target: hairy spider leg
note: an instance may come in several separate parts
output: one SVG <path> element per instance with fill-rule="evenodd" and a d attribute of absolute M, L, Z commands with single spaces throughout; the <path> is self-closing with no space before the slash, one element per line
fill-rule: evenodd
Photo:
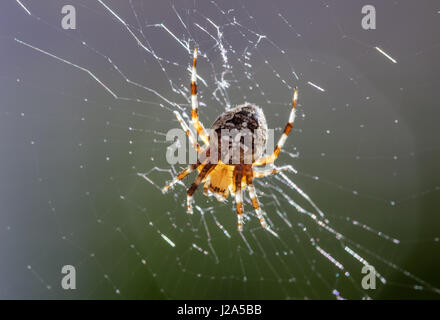
<path fill-rule="evenodd" d="M 277 144 L 272 154 L 268 156 L 263 157 L 260 159 L 254 162 L 253 166 L 259 166 L 268 164 L 272 163 L 276 160 L 280 153 L 283 146 L 284 145 L 291 130 L 292 129 L 296 114 L 296 109 L 298 96 L 298 92 L 297 88 L 295 88 L 293 97 L 292 102 L 292 107 L 288 122 L 285 127 L 284 131 Z"/>
<path fill-rule="evenodd" d="M 203 192 L 205 196 L 209 196 L 210 194 L 209 187 L 210 181 L 210 177 L 209 175 L 206 179 L 205 183 L 203 187 Z"/>
<path fill-rule="evenodd" d="M 179 181 L 183 179 L 196 169 L 200 164 L 201 163 L 197 163 L 189 165 L 186 169 L 185 169 L 178 174 L 172 181 L 163 188 L 162 189 L 162 193 L 165 193 L 171 188 Z"/>
<path fill-rule="evenodd" d="M 243 208 L 242 189 L 243 167 L 242 165 L 238 165 L 234 167 L 233 178 L 233 189 L 235 193 L 235 202 L 238 221 L 238 231 L 242 231 L 243 225 Z"/>
<path fill-rule="evenodd" d="M 253 184 L 253 175 L 252 168 L 250 168 L 246 173 L 246 182 L 248 190 L 252 205 L 256 213 L 262 227 L 262 228 L 267 229 L 268 227 L 264 218 L 263 213 L 260 207 L 258 199 L 255 188 Z"/>
<path fill-rule="evenodd" d="M 178 111 L 174 111 L 174 115 L 175 114 L 178 121 L 182 128 L 186 133 L 193 147 L 197 152 L 198 153 L 200 153 L 200 146 L 196 138 L 193 133 L 188 126 Z"/>
<path fill-rule="evenodd" d="M 211 171 L 215 168 L 216 164 L 214 164 L 207 162 L 203 167 L 195 180 L 187 191 L 187 212 L 191 214 L 193 213 L 192 205 L 193 199 L 193 195 L 196 190 L 205 177 L 208 176 Z"/>
<path fill-rule="evenodd" d="M 162 189 L 162 193 L 165 193 L 171 188 L 179 181 L 183 179 L 195 170 L 201 166 L 207 163 L 209 159 L 208 160 L 209 154 L 209 148 L 207 149 L 202 150 L 201 155 L 197 161 L 196 163 L 190 165 L 185 169 L 178 174 L 171 182 Z"/>
<path fill-rule="evenodd" d="M 198 100 L 197 85 L 197 73 L 196 69 L 197 57 L 197 47 L 195 47 L 194 50 L 192 70 L 191 81 L 191 92 L 192 114 L 192 123 L 197 133 L 201 138 L 205 144 L 209 144 L 209 139 L 203 126 L 199 120 L 198 109 L 199 104 Z"/>

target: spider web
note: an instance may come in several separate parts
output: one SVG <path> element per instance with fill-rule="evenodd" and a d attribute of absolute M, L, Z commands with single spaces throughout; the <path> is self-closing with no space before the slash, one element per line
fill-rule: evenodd
<path fill-rule="evenodd" d="M 374 4 L 380 18 L 377 31 L 363 31 L 360 24 L 363 1 L 303 1 L 270 3 L 259 1 L 185 1 L 160 3 L 136 0 L 57 1 L 37 2 L 19 0 L 2 3 L 1 36 L 3 51 L 0 89 L 2 96 L 3 181 L 2 251 L 3 297 L 190 299 L 219 298 L 241 299 L 392 298 L 440 298 L 439 258 L 438 175 L 439 140 L 435 121 L 438 92 L 433 90 L 438 82 L 438 5 L 425 0 L 423 7 L 407 1 Z M 298 171 L 256 180 L 257 193 L 266 218 L 278 237 L 262 229 L 245 195 L 245 222 L 242 234 L 236 231 L 237 221 L 232 199 L 225 204 L 196 193 L 194 215 L 185 214 L 186 189 L 181 183 L 165 196 L 159 189 L 182 168 L 168 165 L 164 155 L 172 143 L 164 139 L 168 130 L 179 127 L 172 111 L 179 110 L 190 123 L 189 61 L 196 43 L 200 51 L 198 66 L 200 118 L 207 128 L 226 108 L 248 101 L 263 107 L 269 125 L 280 136 L 288 116 L 293 88 L 299 86 L 299 106 L 293 130 L 276 165 L 290 164 Z M 77 290 L 65 291 L 60 288 L 61 266 L 69 264 L 77 268 Z M 77 12 L 77 31 L 60 28 L 61 6 L 73 3 Z M 366 290 L 361 287 L 363 265 L 374 265 L 378 274 L 376 290 Z M 407 20 L 425 22 L 407 25 Z"/>

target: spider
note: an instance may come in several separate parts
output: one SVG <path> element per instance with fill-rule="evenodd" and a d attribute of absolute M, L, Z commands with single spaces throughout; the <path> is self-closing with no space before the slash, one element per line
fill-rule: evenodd
<path fill-rule="evenodd" d="M 261 209 L 253 182 L 253 178 L 262 178 L 285 170 L 296 171 L 289 165 L 278 167 L 273 165 L 280 153 L 293 126 L 299 91 L 295 88 L 292 101 L 292 106 L 288 121 L 280 138 L 272 154 L 263 156 L 267 142 L 267 123 L 262 109 L 255 105 L 248 103 L 237 106 L 221 114 L 212 125 L 211 132 L 219 132 L 224 129 L 234 129 L 239 132 L 245 128 L 253 132 L 257 132 L 255 141 L 252 145 L 253 154 L 251 163 L 243 161 L 242 147 L 240 151 L 240 161 L 234 164 L 229 162 L 211 161 L 210 154 L 214 151 L 220 152 L 221 140 L 211 140 L 199 119 L 198 113 L 197 76 L 196 66 L 197 60 L 197 46 L 194 50 L 192 67 L 191 84 L 192 125 L 204 143 L 204 148 L 200 147 L 194 134 L 177 111 L 174 112 L 178 121 L 188 137 L 193 147 L 199 155 L 199 160 L 182 171 L 166 186 L 161 190 L 164 194 L 173 186 L 197 169 L 198 174 L 195 180 L 187 191 L 187 212 L 192 214 L 193 195 L 200 184 L 204 182 L 204 195 L 214 195 L 220 201 L 226 200 L 230 193 L 235 196 L 235 205 L 238 218 L 238 232 L 243 230 L 243 198 L 242 193 L 247 187 L 252 205 L 263 228 L 270 230 L 264 218 L 265 213 Z M 257 168 L 268 164 L 272 165 L 264 169 Z"/>

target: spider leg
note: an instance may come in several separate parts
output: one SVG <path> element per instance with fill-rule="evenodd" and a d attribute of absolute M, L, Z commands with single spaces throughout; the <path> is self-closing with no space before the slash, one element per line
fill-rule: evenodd
<path fill-rule="evenodd" d="M 286 171 L 290 171 L 296 174 L 298 172 L 290 165 L 284 165 L 286 166 L 276 167 L 270 168 L 262 170 L 253 170 L 253 177 L 256 178 L 260 178 L 276 174 L 280 172 Z"/>
<path fill-rule="evenodd" d="M 234 169 L 233 176 L 233 186 L 235 193 L 235 198 L 236 210 L 238 217 L 238 231 L 242 232 L 243 224 L 243 210 L 242 189 L 243 168 L 241 165 L 237 165 Z"/>
<path fill-rule="evenodd" d="M 200 164 L 201 163 L 196 163 L 191 165 L 190 165 L 185 169 L 178 174 L 173 180 L 162 189 L 162 193 L 165 193 L 179 181 L 183 179 L 197 168 Z"/>
<path fill-rule="evenodd" d="M 209 148 L 202 151 L 199 158 L 196 163 L 190 165 L 185 169 L 178 174 L 171 182 L 162 189 L 162 193 L 165 193 L 179 181 L 183 179 L 200 166 L 206 164 L 207 160 L 208 161 L 207 157 L 209 153 Z"/>
<path fill-rule="evenodd" d="M 288 122 L 285 127 L 284 131 L 277 144 L 272 154 L 268 156 L 263 157 L 259 160 L 255 161 L 253 165 L 256 166 L 266 165 L 267 164 L 272 163 L 276 160 L 280 153 L 283 146 L 284 145 L 291 130 L 295 119 L 297 102 L 298 95 L 298 91 L 295 87 L 292 103 L 292 107 Z"/>
<path fill-rule="evenodd" d="M 251 169 L 247 171 L 246 176 L 246 181 L 250 198 L 251 198 L 251 202 L 253 207 L 254 208 L 261 225 L 263 229 L 267 229 L 270 227 L 268 227 L 264 218 L 263 213 L 260 207 L 258 199 L 255 188 L 253 184 L 253 174 L 252 169 Z"/>
<path fill-rule="evenodd" d="M 185 131 L 193 147 L 197 152 L 198 153 L 200 153 L 200 146 L 196 138 L 193 133 L 188 126 L 178 111 L 174 111 L 174 113 L 183 130 Z"/>
<path fill-rule="evenodd" d="M 194 50 L 192 70 L 191 81 L 191 92 L 192 114 L 192 123 L 196 131 L 201 138 L 205 144 L 209 144 L 209 138 L 203 126 L 199 120 L 198 111 L 199 102 L 198 104 L 197 85 L 197 73 L 196 69 L 197 55 L 197 47 L 195 47 Z"/>
<path fill-rule="evenodd" d="M 207 178 L 203 187 L 203 192 L 205 196 L 209 196 L 210 195 L 209 186 L 210 182 L 210 178 L 208 175 L 208 178 Z"/>
<path fill-rule="evenodd" d="M 199 185 L 208 174 L 215 168 L 216 164 L 213 164 L 208 162 L 208 163 L 204 165 L 202 169 L 196 179 L 187 191 L 187 212 L 191 214 L 193 213 L 192 207 L 193 197 L 194 192 L 195 192 Z"/>

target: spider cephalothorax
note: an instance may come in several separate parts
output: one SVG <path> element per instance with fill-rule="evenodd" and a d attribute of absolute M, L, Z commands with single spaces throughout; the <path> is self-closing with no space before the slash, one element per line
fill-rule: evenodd
<path fill-rule="evenodd" d="M 250 103 L 242 104 L 223 113 L 215 120 L 211 128 L 209 137 L 198 117 L 197 78 L 196 68 L 197 52 L 197 47 L 194 52 L 191 82 L 192 116 L 192 124 L 204 143 L 203 148 L 199 145 L 196 138 L 179 113 L 175 111 L 176 116 L 198 154 L 198 159 L 196 163 L 190 165 L 176 176 L 173 181 L 163 188 L 163 192 L 168 191 L 172 186 L 196 169 L 200 173 L 187 191 L 187 212 L 192 213 L 193 195 L 200 183 L 204 183 L 204 195 L 213 195 L 220 201 L 226 200 L 231 192 L 235 197 L 236 210 L 238 215 L 238 230 L 242 231 L 243 219 L 243 203 L 242 190 L 248 189 L 252 205 L 263 228 L 270 229 L 265 221 L 263 211 L 261 210 L 252 179 L 268 176 L 284 170 L 294 170 L 289 165 L 281 167 L 257 168 L 269 164 L 273 164 L 280 152 L 292 128 L 295 117 L 298 93 L 295 88 L 290 116 L 283 133 L 271 155 L 263 156 L 267 140 L 267 123 L 262 109 Z"/>

